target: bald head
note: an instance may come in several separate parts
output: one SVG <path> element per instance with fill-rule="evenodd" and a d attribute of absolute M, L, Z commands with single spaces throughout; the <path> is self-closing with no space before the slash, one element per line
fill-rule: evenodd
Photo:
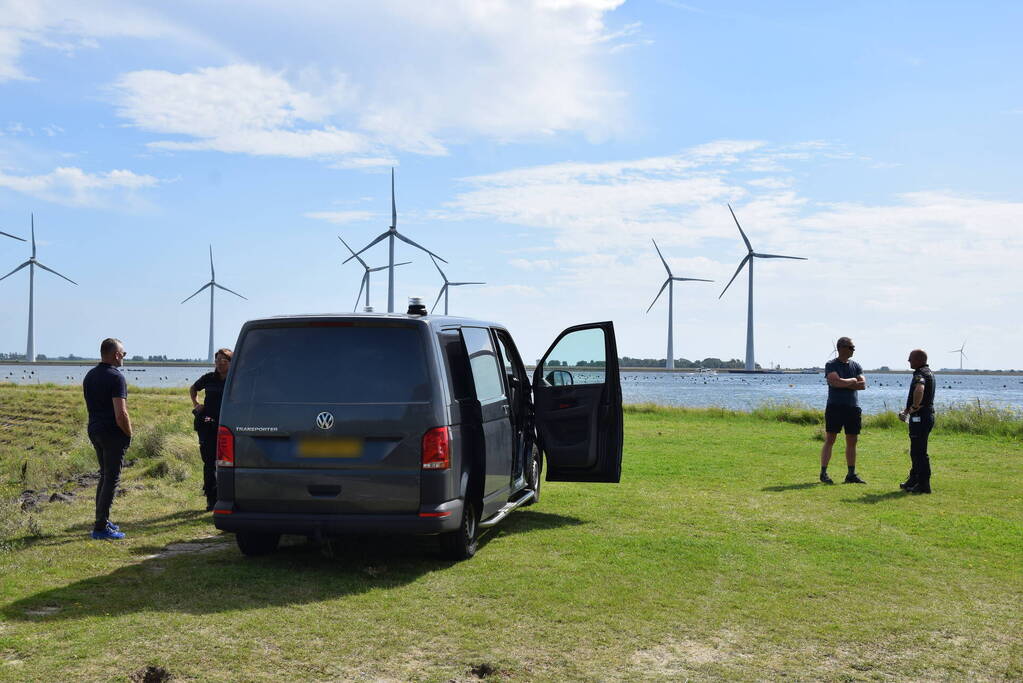
<path fill-rule="evenodd" d="M 916 369 L 927 364 L 928 360 L 927 353 L 921 349 L 915 349 L 910 352 L 908 360 L 911 368 Z"/>

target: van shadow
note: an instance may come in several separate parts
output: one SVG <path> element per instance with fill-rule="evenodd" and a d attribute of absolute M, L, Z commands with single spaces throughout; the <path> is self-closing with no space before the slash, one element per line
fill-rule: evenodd
<path fill-rule="evenodd" d="M 14 621 L 74 620 L 100 615 L 114 616 L 142 612 L 179 612 L 198 615 L 320 602 L 360 594 L 370 590 L 399 588 L 430 573 L 453 567 L 457 563 L 440 558 L 436 537 L 419 536 L 345 536 L 321 544 L 306 541 L 300 537 L 285 537 L 275 555 L 251 558 L 241 556 L 230 534 L 215 537 L 199 536 L 162 548 L 136 547 L 134 553 L 150 553 L 140 561 L 64 586 L 37 593 L 0 608 L 1 617 Z M 498 527 L 502 533 L 512 534 L 584 524 L 577 518 L 547 513 L 523 511 L 513 514 Z M 486 533 L 479 545 L 483 548 L 497 534 Z"/>
<path fill-rule="evenodd" d="M 768 492 L 783 492 L 793 490 L 801 490 L 814 488 L 822 485 L 817 482 L 807 482 L 805 483 L 771 486 L 762 488 L 761 491 Z"/>

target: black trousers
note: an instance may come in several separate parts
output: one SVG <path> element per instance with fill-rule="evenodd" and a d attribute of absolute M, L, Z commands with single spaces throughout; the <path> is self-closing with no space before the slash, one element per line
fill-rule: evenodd
<path fill-rule="evenodd" d="M 935 417 L 933 412 L 920 412 L 910 416 L 909 428 L 911 467 L 909 478 L 910 485 L 914 485 L 921 489 L 928 490 L 930 485 L 931 470 L 928 452 L 928 441 L 929 435 L 935 424 Z M 914 422 L 914 418 L 919 418 L 919 422 Z"/>
<path fill-rule="evenodd" d="M 106 429 L 89 430 L 89 438 L 96 452 L 99 468 L 99 479 L 96 492 L 94 531 L 99 532 L 105 530 L 113 500 L 119 481 L 124 455 L 130 444 L 130 438 L 119 429 Z"/>
<path fill-rule="evenodd" d="M 203 463 L 204 480 L 203 489 L 208 504 L 216 503 L 217 497 L 216 468 L 216 456 L 218 423 L 214 421 L 210 423 L 203 423 L 197 426 L 197 432 L 199 440 L 200 453 Z"/>

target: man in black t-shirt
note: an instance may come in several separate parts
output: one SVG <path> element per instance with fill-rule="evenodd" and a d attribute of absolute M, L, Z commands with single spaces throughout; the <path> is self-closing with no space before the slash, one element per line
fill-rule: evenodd
<path fill-rule="evenodd" d="M 119 480 L 124 455 L 130 444 L 132 433 L 132 425 L 127 409 L 127 387 L 124 377 L 117 368 L 121 367 L 126 353 L 120 340 L 109 338 L 103 341 L 100 348 L 101 362 L 87 373 L 83 381 L 83 391 L 88 413 L 88 435 L 96 453 L 99 465 L 99 480 L 97 485 L 94 526 L 91 535 L 94 540 L 111 540 L 124 538 L 125 534 L 109 520 L 109 513 Z"/>
<path fill-rule="evenodd" d="M 926 494 L 931 493 L 930 482 L 931 471 L 928 453 L 928 437 L 935 423 L 934 404 L 935 382 L 933 373 L 927 364 L 927 353 L 921 349 L 916 349 L 910 352 L 908 359 L 909 365 L 914 371 L 905 408 L 898 416 L 909 424 L 911 468 L 907 481 L 900 484 L 901 488 L 911 493 Z"/>
<path fill-rule="evenodd" d="M 848 471 L 844 483 L 866 484 L 855 472 L 857 440 L 861 429 L 861 410 L 858 404 L 858 392 L 867 388 L 861 365 L 851 359 L 856 347 L 849 337 L 840 337 L 836 343 L 838 358 L 827 363 L 825 367 L 825 374 L 828 387 L 828 395 L 825 413 L 825 438 L 820 457 L 820 482 L 828 484 L 834 483 L 828 475 L 827 469 L 838 434 L 844 429 L 846 436 L 846 448 L 845 452 Z"/>

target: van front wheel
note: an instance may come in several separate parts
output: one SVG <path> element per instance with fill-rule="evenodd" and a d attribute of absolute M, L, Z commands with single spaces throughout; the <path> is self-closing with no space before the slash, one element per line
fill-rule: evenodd
<path fill-rule="evenodd" d="M 523 506 L 528 506 L 539 502 L 542 477 L 543 461 L 543 454 L 539 447 L 534 444 L 531 450 L 530 455 L 526 463 L 526 484 L 528 488 L 534 492 L 533 498 Z"/>
<path fill-rule="evenodd" d="M 464 504 L 462 518 L 458 530 L 445 533 L 440 536 L 441 552 L 445 558 L 457 561 L 469 559 L 476 553 L 478 546 L 478 516 L 476 505 L 467 499 Z"/>
<path fill-rule="evenodd" d="M 247 556 L 259 556 L 271 554 L 277 549 L 280 538 L 280 534 L 255 533 L 245 532 L 236 534 L 236 541 L 239 548 L 242 553 Z"/>

